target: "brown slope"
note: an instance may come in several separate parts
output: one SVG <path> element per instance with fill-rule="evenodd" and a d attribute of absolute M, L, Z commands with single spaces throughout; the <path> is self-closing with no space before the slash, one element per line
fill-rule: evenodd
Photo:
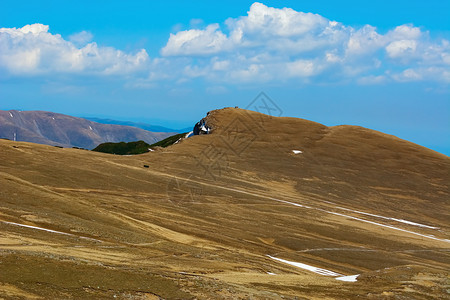
<path fill-rule="evenodd" d="M 94 122 L 84 119 L 56 113 L 40 111 L 13 111 L 0 111 L 0 138 L 7 138 L 11 140 L 24 141 L 50 145 L 54 145 L 66 147 L 79 147 L 89 149 L 96 148 L 100 143 L 109 142 L 128 142 L 132 141 L 143 140 L 150 144 L 156 142 L 174 134 L 175 133 L 168 133 L 152 132 L 137 128 L 128 126 L 103 124 Z"/>
<path fill-rule="evenodd" d="M 206 118 L 207 122 L 213 129 L 211 135 L 194 137 L 168 151 L 188 153 L 198 161 L 204 160 L 206 166 L 215 159 L 206 159 L 210 150 L 219 156 L 222 154 L 221 163 L 225 175 L 220 178 L 225 180 L 233 171 L 258 173 L 255 181 L 262 179 L 276 181 L 288 180 L 293 183 L 299 193 L 358 207 L 382 206 L 383 210 L 391 211 L 398 218 L 413 217 L 422 221 L 445 222 L 449 217 L 448 210 L 442 210 L 443 206 L 448 207 L 450 196 L 450 160 L 448 156 L 390 135 L 361 127 L 348 125 L 329 127 L 310 121 L 294 118 L 277 118 L 241 109 L 228 108 L 211 112 Z M 204 173 L 213 176 L 220 173 L 209 170 L 205 172 L 203 167 Z M 291 150 L 300 150 L 304 153 L 295 155 Z"/>
<path fill-rule="evenodd" d="M 449 255 L 448 188 L 449 158 L 388 135 L 353 127 L 328 128 L 320 124 L 293 118 L 274 118 L 237 109 L 225 109 L 210 113 L 207 123 L 213 127 L 212 134 L 192 137 L 166 149 L 132 157 L 125 157 L 0 140 L 0 296 L 6 298 L 40 296 L 46 298 L 121 298 L 158 296 L 171 299 L 199 298 L 204 299 L 257 298 L 268 299 L 293 298 L 320 299 L 384 298 L 389 297 L 424 299 L 447 297 Z M 347 283 L 270 259 L 266 255 L 310 265 L 346 275 L 362 274 L 357 282 Z M 403 219 L 439 228 L 426 228 L 360 213 L 362 212 Z M 23 227 L 16 224 L 35 226 L 71 234 L 67 235 Z M 301 154 L 293 155 L 293 149 L 303 150 Z M 397 175 L 385 180 L 386 175 L 393 172 Z M 234 132 L 232 124 L 242 124 Z"/>

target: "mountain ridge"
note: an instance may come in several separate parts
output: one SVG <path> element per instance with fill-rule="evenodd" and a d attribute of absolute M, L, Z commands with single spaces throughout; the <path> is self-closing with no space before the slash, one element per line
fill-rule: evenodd
<path fill-rule="evenodd" d="M 26 141 L 56 146 L 69 147 L 76 147 L 92 149 L 104 142 L 127 142 L 143 140 L 151 144 L 170 136 L 175 133 L 167 132 L 152 132 L 138 128 L 128 126 L 108 124 L 103 124 L 76 117 L 45 111 L 23 111 L 11 110 L 9 111 L 0 111 L 0 138 L 5 138 L 18 141 Z"/>

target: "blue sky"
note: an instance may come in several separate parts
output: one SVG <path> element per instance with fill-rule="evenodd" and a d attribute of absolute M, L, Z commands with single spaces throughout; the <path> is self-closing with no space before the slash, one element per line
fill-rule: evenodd
<path fill-rule="evenodd" d="M 145 122 L 177 128 L 189 126 L 205 115 L 208 110 L 230 106 L 246 107 L 262 90 L 283 110 L 283 115 L 308 119 L 328 125 L 352 124 L 359 125 L 392 134 L 450 155 L 450 9 L 450 1 L 433 0 L 425 1 L 266 1 L 259 3 L 251 1 L 229 1 L 225 4 L 211 1 L 3 1 L 0 15 L 0 109 L 45 110 L 80 116 L 93 116 Z"/>

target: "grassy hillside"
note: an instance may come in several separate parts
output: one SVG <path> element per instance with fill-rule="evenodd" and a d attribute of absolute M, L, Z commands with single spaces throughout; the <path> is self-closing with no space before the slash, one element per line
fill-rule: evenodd
<path fill-rule="evenodd" d="M 425 299 L 448 299 L 450 227 L 449 219 L 450 161 L 449 157 L 389 135 L 356 126 L 329 127 L 301 119 L 272 117 L 240 109 L 231 108 L 210 112 L 207 122 L 214 130 L 208 135 L 195 136 L 173 146 L 140 155 L 123 156 L 4 140 L 0 140 L 0 299 Z M 354 277 L 354 282 L 336 280 L 344 275 Z"/>

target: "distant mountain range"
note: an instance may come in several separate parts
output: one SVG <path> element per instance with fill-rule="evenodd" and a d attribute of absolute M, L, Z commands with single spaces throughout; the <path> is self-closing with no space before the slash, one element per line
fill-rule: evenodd
<path fill-rule="evenodd" d="M 192 127 L 190 127 L 179 129 L 174 129 L 161 126 L 148 124 L 146 123 L 138 122 L 122 121 L 110 119 L 106 119 L 91 117 L 85 117 L 83 118 L 94 122 L 105 124 L 111 124 L 129 126 L 135 127 L 154 132 L 168 132 L 172 133 L 175 132 L 177 133 L 188 132 L 192 130 Z"/>
<path fill-rule="evenodd" d="M 171 131 L 167 128 L 156 126 L 150 126 L 154 131 L 145 130 L 140 128 L 129 126 L 110 124 L 104 124 L 85 119 L 51 112 L 39 111 L 23 111 L 11 110 L 9 111 L 0 111 L 0 138 L 4 138 L 12 140 L 31 142 L 50 145 L 66 147 L 76 147 L 92 149 L 102 143 L 109 142 L 126 142 L 142 140 L 150 144 L 152 144 L 166 138 L 178 132 Z M 130 125 L 135 123 L 128 122 Z"/>

